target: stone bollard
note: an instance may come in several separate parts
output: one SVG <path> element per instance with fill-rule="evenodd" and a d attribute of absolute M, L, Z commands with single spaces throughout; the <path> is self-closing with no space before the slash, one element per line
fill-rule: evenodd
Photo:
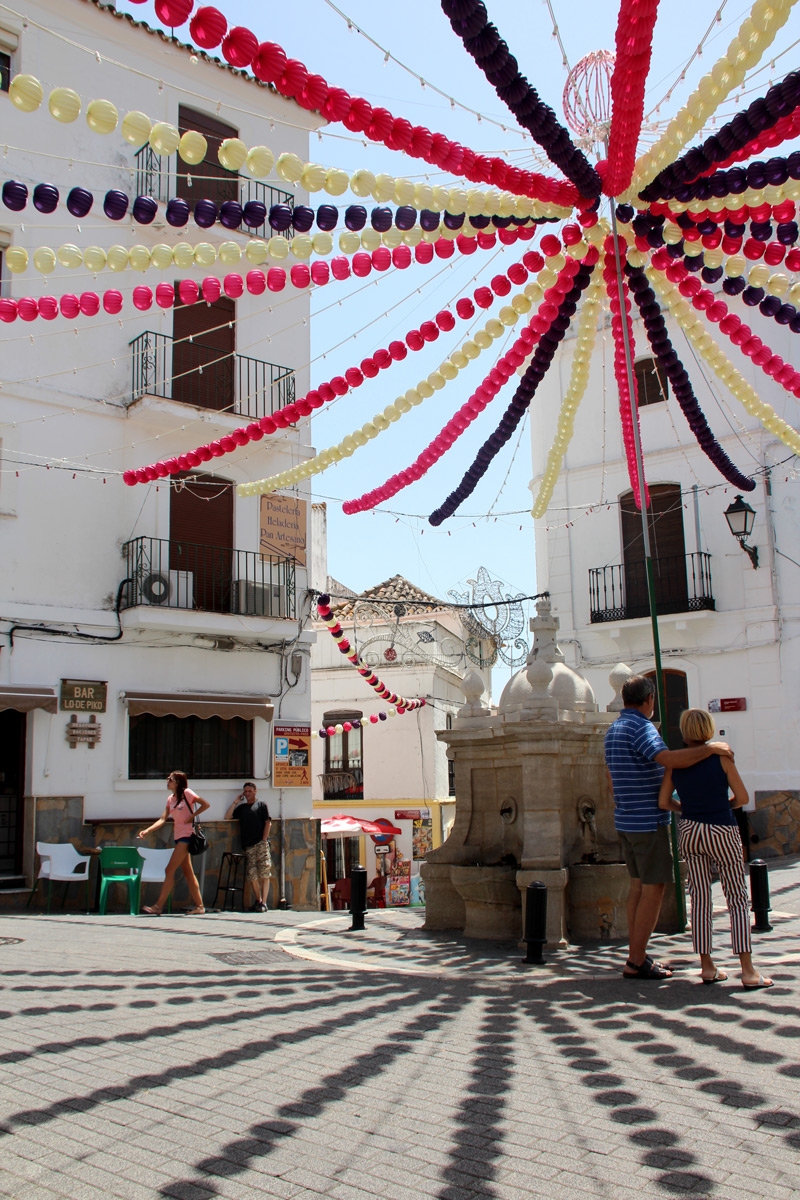
<path fill-rule="evenodd" d="M 364 921 L 367 897 L 367 871 L 364 866 L 356 865 L 351 869 L 351 899 L 350 903 L 351 921 L 350 931 L 362 931 L 366 928 Z"/>
<path fill-rule="evenodd" d="M 523 940 L 528 948 L 523 963 L 533 965 L 542 965 L 544 961 L 542 952 L 546 941 L 547 903 L 547 885 L 541 881 L 532 881 L 527 885 L 526 894 L 524 935 Z"/>
<path fill-rule="evenodd" d="M 767 863 L 763 860 L 757 859 L 750 862 L 750 879 L 752 908 L 755 918 L 753 932 L 770 932 L 773 928 L 769 922 L 768 914 L 771 907 L 770 900 L 768 870 Z"/>

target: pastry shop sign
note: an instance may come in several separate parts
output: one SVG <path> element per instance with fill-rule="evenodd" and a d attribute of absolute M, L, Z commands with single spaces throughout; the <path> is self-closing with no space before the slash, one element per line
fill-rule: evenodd
<path fill-rule="evenodd" d="M 59 711 L 98 713 L 105 713 L 107 704 L 107 681 L 91 681 L 68 679 L 61 679 Z"/>

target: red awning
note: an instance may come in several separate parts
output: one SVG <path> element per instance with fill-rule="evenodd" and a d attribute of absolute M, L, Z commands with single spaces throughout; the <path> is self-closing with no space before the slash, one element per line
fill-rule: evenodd
<path fill-rule="evenodd" d="M 321 820 L 321 834 L 329 836 L 357 836 L 363 833 L 378 836 L 396 836 L 401 834 L 402 830 L 388 823 L 380 823 L 350 816 L 345 814 L 337 814 Z"/>

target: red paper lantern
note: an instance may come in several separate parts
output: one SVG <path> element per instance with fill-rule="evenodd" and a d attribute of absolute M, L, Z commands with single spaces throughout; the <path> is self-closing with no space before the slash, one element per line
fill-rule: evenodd
<path fill-rule="evenodd" d="M 190 24 L 190 34 L 194 43 L 202 49 L 210 50 L 218 46 L 227 32 L 227 21 L 224 15 L 216 8 L 209 6 L 205 6 L 198 9 L 192 17 Z"/>
<path fill-rule="evenodd" d="M 227 62 L 233 67 L 242 68 L 249 66 L 259 49 L 258 39 L 252 31 L 242 26 L 235 26 L 228 32 L 222 43 L 222 53 Z"/>
<path fill-rule="evenodd" d="M 61 296 L 60 301 L 60 306 L 61 314 L 68 319 L 73 319 L 77 317 L 80 311 L 80 305 L 78 297 L 73 294 L 68 293 Z"/>
<path fill-rule="evenodd" d="M 18 311 L 18 306 L 17 302 L 9 298 L 0 298 L 0 321 L 7 323 L 12 323 L 17 319 Z"/>
<path fill-rule="evenodd" d="M 133 303 L 136 308 L 141 311 L 146 311 L 151 308 L 153 300 L 153 292 L 148 286 L 140 285 L 133 289 Z"/>
<path fill-rule="evenodd" d="M 111 315 L 115 315 L 119 313 L 123 306 L 123 297 L 121 292 L 115 289 L 107 289 L 103 295 L 103 306 L 105 311 Z"/>
<path fill-rule="evenodd" d="M 381 246 L 372 252 L 372 264 L 375 269 L 382 272 L 388 269 L 392 263 L 391 252 L 387 247 Z"/>
<path fill-rule="evenodd" d="M 221 284 L 218 278 L 209 275 L 202 280 L 201 289 L 203 300 L 210 304 L 216 303 L 220 298 L 222 290 Z"/>
<path fill-rule="evenodd" d="M 79 301 L 82 314 L 86 316 L 95 316 L 99 312 L 100 306 L 100 298 L 98 294 L 92 291 L 88 291 L 81 294 Z"/>
<path fill-rule="evenodd" d="M 37 300 L 31 297 L 21 297 L 18 302 L 17 309 L 18 314 L 21 319 L 27 322 L 31 322 L 38 318 L 39 313 Z"/>
<path fill-rule="evenodd" d="M 352 265 L 352 270 L 353 274 L 360 278 L 368 277 L 372 270 L 372 261 L 371 257 L 367 252 L 359 251 L 353 256 Z"/>
<path fill-rule="evenodd" d="M 155 12 L 159 19 L 164 25 L 174 28 L 182 26 L 186 21 L 191 13 L 194 6 L 194 0 L 155 0 Z"/>
<path fill-rule="evenodd" d="M 223 285 L 226 296 L 235 299 L 242 296 L 244 289 L 244 283 L 241 276 L 235 273 L 231 273 L 224 276 Z"/>
<path fill-rule="evenodd" d="M 257 78 L 264 82 L 274 82 L 281 77 L 286 66 L 287 60 L 286 54 L 280 45 L 272 42 L 263 42 L 258 46 L 255 54 L 252 59 L 252 69 Z"/>
<path fill-rule="evenodd" d="M 123 482 L 128 486 L 135 486 L 137 479 L 135 471 L 127 470 L 123 474 Z M 133 0 L 133 2 L 138 2 L 138 0 Z"/>
<path fill-rule="evenodd" d="M 456 310 L 459 317 L 463 320 L 470 320 L 474 315 L 475 311 L 475 307 L 472 301 L 468 298 L 460 298 L 456 304 Z"/>
<path fill-rule="evenodd" d="M 285 289 L 286 283 L 286 273 L 284 269 L 279 267 L 271 267 L 267 273 L 267 287 L 272 292 L 279 292 Z"/>
<path fill-rule="evenodd" d="M 406 244 L 402 244 L 392 249 L 392 262 L 395 268 L 403 270 L 409 267 L 412 261 L 411 249 Z"/>
<path fill-rule="evenodd" d="M 196 303 L 199 299 L 200 289 L 196 281 L 191 279 L 185 279 L 180 281 L 178 286 L 179 296 L 182 304 L 189 305 Z"/>
<path fill-rule="evenodd" d="M 293 286 L 298 289 L 303 289 L 310 286 L 311 278 L 310 270 L 307 264 L 303 263 L 296 263 L 291 267 L 290 272 L 291 281 Z"/>
<path fill-rule="evenodd" d="M 414 255 L 417 262 L 423 265 L 427 265 L 432 261 L 434 253 L 432 245 L 427 242 L 420 242 L 414 249 Z"/>
<path fill-rule="evenodd" d="M 56 297 L 52 296 L 44 296 L 39 299 L 38 305 L 39 309 L 39 314 L 43 319 L 52 320 L 56 318 L 58 314 L 58 302 Z"/>
<path fill-rule="evenodd" d="M 263 294 L 266 288 L 266 277 L 263 271 L 254 269 L 247 273 L 246 280 L 247 289 L 250 294 L 257 295 Z"/>
<path fill-rule="evenodd" d="M 275 84 L 278 91 L 284 96 L 293 97 L 303 90 L 308 78 L 308 73 L 303 63 L 294 59 L 287 59 L 286 65 L 282 74 Z"/>
<path fill-rule="evenodd" d="M 344 280 L 350 277 L 351 270 L 349 260 L 343 256 L 338 256 L 331 260 L 331 270 L 333 275 L 336 280 Z"/>
<path fill-rule="evenodd" d="M 171 308 L 174 303 L 174 286 L 166 282 L 160 282 L 156 287 L 155 292 L 156 304 L 163 309 Z"/>
<path fill-rule="evenodd" d="M 327 262 L 322 260 L 316 260 L 311 265 L 311 280 L 317 286 L 324 286 L 328 284 L 330 280 L 330 268 Z"/>

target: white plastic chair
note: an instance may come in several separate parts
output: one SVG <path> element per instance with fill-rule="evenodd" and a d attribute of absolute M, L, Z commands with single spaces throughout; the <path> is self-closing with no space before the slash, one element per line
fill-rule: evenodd
<path fill-rule="evenodd" d="M 91 856 L 81 856 L 72 843 L 62 843 L 54 844 L 43 842 L 36 842 L 36 851 L 40 858 L 40 868 L 29 899 L 29 908 L 40 880 L 47 880 L 47 914 L 51 912 L 51 899 L 52 881 L 63 882 L 67 885 L 71 882 L 86 881 L 86 905 L 89 909 L 89 871 Z M 65 886 L 62 907 L 65 901 L 67 889 Z"/>
<path fill-rule="evenodd" d="M 141 883 L 163 883 L 165 879 L 167 866 L 173 853 L 172 849 L 153 849 L 139 846 L 137 849 L 140 856 L 144 861 L 144 865 L 141 877 Z M 167 903 L 167 911 L 171 913 L 171 894 Z"/>

